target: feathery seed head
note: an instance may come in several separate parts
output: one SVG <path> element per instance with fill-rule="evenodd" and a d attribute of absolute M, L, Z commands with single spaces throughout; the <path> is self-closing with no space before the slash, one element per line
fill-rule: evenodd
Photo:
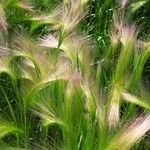
<path fill-rule="evenodd" d="M 122 16 L 114 15 L 113 18 L 113 22 L 110 33 L 110 38 L 113 45 L 115 45 L 119 42 L 121 35 L 121 30 L 123 25 Z"/>
<path fill-rule="evenodd" d="M 109 128 L 116 128 L 117 125 L 120 119 L 118 118 L 120 117 L 119 112 L 119 104 L 114 102 L 114 103 L 109 104 L 111 105 L 109 109 L 109 114 L 108 118 L 109 124 Z"/>
<path fill-rule="evenodd" d="M 120 119 L 119 114 L 120 114 L 119 109 L 120 111 L 120 87 L 114 87 L 111 92 L 110 99 L 110 103 L 108 113 L 108 120 L 109 128 L 115 128 L 117 125 Z"/>
<path fill-rule="evenodd" d="M 6 32 L 7 27 L 6 18 L 5 17 L 5 13 L 1 4 L 0 5 L 0 30 L 5 30 Z"/>
<path fill-rule="evenodd" d="M 113 138 L 112 142 L 108 147 L 109 150 L 115 150 L 120 148 L 121 146 L 123 150 L 131 149 L 133 145 L 145 135 L 150 129 L 150 115 L 144 115 L 146 116 L 141 116 L 134 120 L 133 122 L 126 126 L 116 135 L 117 136 Z"/>
<path fill-rule="evenodd" d="M 46 127 L 50 125 L 56 124 L 64 127 L 65 126 L 62 120 L 62 119 L 59 118 L 49 105 L 48 102 L 40 101 L 42 102 L 36 103 L 35 102 L 36 108 L 35 106 L 35 110 L 33 110 L 33 113 L 39 117 L 41 118 L 43 126 L 47 126 Z"/>
<path fill-rule="evenodd" d="M 124 46 L 128 45 L 128 43 L 131 44 L 133 44 L 137 37 L 137 33 L 136 28 L 133 24 L 133 26 L 124 26 L 121 31 L 121 39 L 120 40 Z"/>
<path fill-rule="evenodd" d="M 46 36 L 41 38 L 40 41 L 40 46 L 48 47 L 53 48 L 57 48 L 58 46 L 58 40 L 52 35 L 48 36 Z"/>
<path fill-rule="evenodd" d="M 27 1 L 25 0 L 23 0 L 19 2 L 17 4 L 18 8 L 19 7 L 26 10 L 31 11 L 33 12 L 34 10 L 33 11 L 33 6 Z"/>
<path fill-rule="evenodd" d="M 74 71 L 70 78 L 71 82 L 75 85 L 76 85 L 80 84 L 81 76 L 80 78 L 80 74 L 76 69 L 75 73 Z"/>
<path fill-rule="evenodd" d="M 127 5 L 128 1 L 129 0 L 119 0 L 121 1 L 120 4 L 121 2 L 121 7 L 122 9 Z"/>

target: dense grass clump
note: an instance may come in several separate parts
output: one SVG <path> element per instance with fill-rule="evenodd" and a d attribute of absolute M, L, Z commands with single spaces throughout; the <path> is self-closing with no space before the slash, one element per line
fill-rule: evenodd
<path fill-rule="evenodd" d="M 150 149 L 149 135 L 150 125 L 150 111 L 149 78 L 148 73 L 149 69 L 150 47 L 149 36 L 147 32 L 144 28 L 148 23 L 146 19 L 141 21 L 142 18 L 148 18 L 149 1 L 145 0 L 135 1 L 122 0 L 118 1 L 104 0 L 91 1 L 85 0 L 72 0 L 56 1 L 46 0 L 42 1 L 29 0 L 1 0 L 0 9 L 0 113 L 0 149 L 7 150 L 80 150 L 109 150 Z M 145 8 L 145 13 L 141 8 Z"/>

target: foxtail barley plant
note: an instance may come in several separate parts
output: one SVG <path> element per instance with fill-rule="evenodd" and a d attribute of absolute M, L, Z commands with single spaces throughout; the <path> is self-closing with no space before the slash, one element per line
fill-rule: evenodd
<path fill-rule="evenodd" d="M 140 29 L 136 22 L 131 22 L 128 16 L 128 11 L 132 16 L 149 2 L 145 0 L 132 2 L 127 0 L 114 1 L 108 1 L 68 0 L 51 2 L 51 7 L 49 2 L 45 0 L 40 6 L 38 1 L 16 0 L 1 0 L 0 9 L 0 149 L 7 150 L 116 150 L 143 149 L 148 150 L 150 147 L 149 138 L 150 122 L 150 97 L 147 83 L 143 81 L 143 73 L 145 69 L 145 65 L 150 57 L 150 41 L 140 36 Z M 106 18 L 103 16 L 106 12 Z M 86 21 L 88 23 L 85 27 Z"/>

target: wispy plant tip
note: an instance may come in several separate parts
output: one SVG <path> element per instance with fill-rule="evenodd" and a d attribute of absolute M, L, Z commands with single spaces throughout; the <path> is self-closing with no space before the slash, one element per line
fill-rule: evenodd
<path fill-rule="evenodd" d="M 117 147 L 122 147 L 122 150 L 126 150 L 129 149 L 139 140 L 150 130 L 150 115 L 145 115 L 147 116 L 141 116 L 134 120 L 131 124 L 126 127 L 118 134 L 116 136 L 113 140 L 113 142 L 108 146 L 110 150 L 115 150 L 119 148 Z"/>

